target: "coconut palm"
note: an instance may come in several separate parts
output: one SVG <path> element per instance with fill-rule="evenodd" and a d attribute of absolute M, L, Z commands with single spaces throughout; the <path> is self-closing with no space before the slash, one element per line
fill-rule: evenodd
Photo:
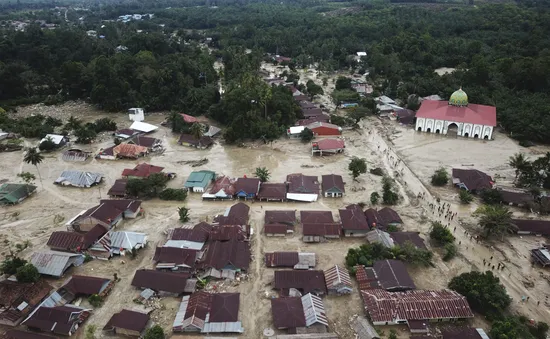
<path fill-rule="evenodd" d="M 517 230 L 517 226 L 512 222 L 512 212 L 509 211 L 507 207 L 500 205 L 483 205 L 477 209 L 473 215 L 479 217 L 479 224 L 485 231 L 485 236 L 488 237 L 491 235 L 503 235 L 506 233 L 512 233 Z"/>
<path fill-rule="evenodd" d="M 37 170 L 42 187 L 43 187 L 43 184 L 39 170 L 38 165 L 41 164 L 44 158 L 43 158 L 42 154 L 37 151 L 36 147 L 31 147 L 33 148 L 28 148 L 24 156 L 24 160 L 27 164 L 31 164 L 35 166 Z"/>
<path fill-rule="evenodd" d="M 525 157 L 523 153 L 517 153 L 515 154 L 509 158 L 509 160 L 508 164 L 515 169 L 515 180 L 517 180 L 521 172 L 521 171 L 525 169 L 529 162 Z"/>
<path fill-rule="evenodd" d="M 204 130 L 202 124 L 195 122 L 190 128 L 190 133 L 196 140 L 200 140 L 203 135 Z"/>
<path fill-rule="evenodd" d="M 257 167 L 255 171 L 255 176 L 260 179 L 261 182 L 265 182 L 269 180 L 270 174 L 268 169 L 264 167 Z"/>

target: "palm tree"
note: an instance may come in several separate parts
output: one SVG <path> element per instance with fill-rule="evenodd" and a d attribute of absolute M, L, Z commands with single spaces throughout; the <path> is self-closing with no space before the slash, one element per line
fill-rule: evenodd
<path fill-rule="evenodd" d="M 486 233 L 485 236 L 488 237 L 492 234 L 495 235 L 503 235 L 506 233 L 512 233 L 517 230 L 517 226 L 512 222 L 512 212 L 509 211 L 507 207 L 500 205 L 483 205 L 476 210 L 473 215 L 479 217 L 479 225 L 484 228 Z"/>
<path fill-rule="evenodd" d="M 39 164 L 41 164 L 44 158 L 43 157 L 37 150 L 36 147 L 31 147 L 33 148 L 28 148 L 26 152 L 23 160 L 28 164 L 31 164 L 35 166 L 37 170 L 40 180 L 40 181 L 43 188 L 43 183 L 41 177 L 38 167 Z"/>
<path fill-rule="evenodd" d="M 203 135 L 203 127 L 201 123 L 195 122 L 190 128 L 190 133 L 196 140 L 200 140 Z"/>
<path fill-rule="evenodd" d="M 257 167 L 255 171 L 255 176 L 260 179 L 261 182 L 265 182 L 269 180 L 270 174 L 268 169 L 264 167 Z"/>
<path fill-rule="evenodd" d="M 509 158 L 509 160 L 508 164 L 515 169 L 515 181 L 517 180 L 521 172 L 521 171 L 525 169 L 529 162 L 525 157 L 523 153 L 517 153 L 515 154 Z"/>

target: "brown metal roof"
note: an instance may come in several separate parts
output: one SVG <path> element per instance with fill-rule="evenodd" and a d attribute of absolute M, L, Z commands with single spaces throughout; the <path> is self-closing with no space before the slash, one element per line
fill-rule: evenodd
<path fill-rule="evenodd" d="M 220 270 L 228 266 L 232 266 L 247 271 L 251 260 L 251 254 L 249 244 L 248 242 L 244 242 L 233 240 L 223 242 L 219 241 L 209 242 L 207 250 L 201 263 L 201 267 L 208 268 L 212 267 Z"/>
<path fill-rule="evenodd" d="M 225 226 L 219 226 L 212 229 L 209 233 L 209 241 L 225 241 L 234 240 L 243 241 L 247 239 L 247 233 L 241 226 L 237 225 L 229 225 Z"/>
<path fill-rule="evenodd" d="M 303 294 L 320 292 L 322 293 L 326 293 L 326 288 L 325 279 L 323 271 L 316 270 L 298 271 L 275 271 L 274 282 L 274 289 L 285 290 L 292 288 L 300 290 Z"/>
<path fill-rule="evenodd" d="M 110 279 L 88 276 L 77 275 L 73 275 L 70 279 L 62 288 L 70 292 L 74 295 L 88 295 L 99 294 L 106 285 L 111 281 Z"/>
<path fill-rule="evenodd" d="M 196 230 L 200 230 L 204 231 L 209 232 L 213 229 L 213 226 L 211 224 L 204 222 L 199 222 L 198 224 L 194 225 L 193 229 Z"/>
<path fill-rule="evenodd" d="M 365 210 L 364 214 L 365 214 L 368 224 L 371 228 L 376 228 L 374 227 L 384 230 L 386 225 L 384 224 L 383 223 L 378 213 L 375 209 L 370 208 L 366 210 Z"/>
<path fill-rule="evenodd" d="M 51 248 L 63 249 L 69 251 L 77 251 L 81 250 L 83 239 L 83 234 L 75 232 L 61 231 L 56 231 L 51 234 L 49 240 L 48 238 L 47 246 Z"/>
<path fill-rule="evenodd" d="M 343 176 L 331 174 L 329 175 L 322 175 L 322 189 L 323 193 L 329 190 L 334 189 L 344 193 L 345 191 L 344 183 L 342 177 Z"/>
<path fill-rule="evenodd" d="M 272 253 L 265 253 L 265 263 L 267 267 L 288 267 L 293 268 L 299 261 L 299 256 L 298 252 L 274 252 Z"/>
<path fill-rule="evenodd" d="M 186 240 L 196 242 L 203 242 L 203 243 L 207 241 L 209 237 L 209 232 L 204 230 L 200 228 L 186 229 L 188 228 L 176 228 L 171 230 L 169 237 L 169 239 L 174 240 Z"/>
<path fill-rule="evenodd" d="M 406 243 L 406 242 L 410 242 L 415 246 L 422 249 L 426 249 L 427 248 L 422 238 L 420 237 L 419 232 L 390 232 L 389 234 L 396 244 L 402 245 Z"/>
<path fill-rule="evenodd" d="M 301 223 L 306 224 L 315 224 L 334 223 L 334 221 L 333 216 L 331 211 L 301 211 L 300 214 Z"/>
<path fill-rule="evenodd" d="M 369 230 L 370 228 L 365 215 L 360 206 L 356 204 L 346 206 L 346 209 L 340 209 L 339 212 L 343 230 Z"/>
<path fill-rule="evenodd" d="M 162 143 L 161 142 L 161 140 L 156 138 L 148 137 L 137 135 L 130 142 L 130 143 L 141 146 L 149 148 L 151 148 L 156 144 Z"/>
<path fill-rule="evenodd" d="M 306 321 L 302 301 L 300 297 L 283 297 L 279 298 L 272 298 L 271 302 L 273 321 L 274 327 L 278 329 L 284 329 L 289 328 L 291 329 L 299 327 L 306 327 Z"/>
<path fill-rule="evenodd" d="M 109 189 L 108 194 L 110 196 L 118 196 L 116 197 L 126 196 L 126 188 L 128 180 L 126 179 L 117 179 L 111 188 Z"/>
<path fill-rule="evenodd" d="M 294 210 L 290 211 L 280 211 L 274 210 L 272 211 L 266 211 L 265 214 L 265 223 L 285 223 L 292 224 L 296 223 L 296 213 Z"/>
<path fill-rule="evenodd" d="M 382 288 L 391 291 L 400 291 L 404 290 L 415 289 L 416 287 L 406 268 L 405 264 L 401 261 L 397 260 L 379 260 L 374 263 L 373 268 L 380 286 Z"/>
<path fill-rule="evenodd" d="M 115 207 L 123 211 L 127 211 L 128 210 L 132 212 L 134 212 L 138 211 L 141 206 L 142 201 L 140 200 L 126 199 L 102 199 L 101 201 L 100 199 L 100 204 L 107 204 Z"/>
<path fill-rule="evenodd" d="M 503 190 L 499 189 L 498 192 L 499 192 L 501 197 L 501 201 L 507 204 L 524 205 L 531 203 L 534 201 L 532 194 L 531 194 L 527 192 L 522 192 Z"/>
<path fill-rule="evenodd" d="M 361 291 L 366 312 L 367 312 L 373 322 L 391 322 L 397 319 L 402 320 L 425 320 L 447 318 L 473 318 L 473 314 L 467 302 L 465 297 L 454 291 L 448 290 L 415 290 L 403 292 L 390 292 L 380 289 L 374 289 Z"/>
<path fill-rule="evenodd" d="M 191 268 L 195 267 L 197 256 L 198 251 L 196 250 L 182 248 L 170 247 L 157 247 L 154 254 L 153 261 L 160 263 L 168 263 L 177 265 L 181 265 L 183 264 Z"/>
<path fill-rule="evenodd" d="M 277 223 L 273 223 L 275 224 L 265 224 L 264 227 L 264 233 L 267 234 L 287 234 L 288 229 L 289 231 L 289 226 L 285 224 Z"/>
<path fill-rule="evenodd" d="M 492 187 L 493 180 L 490 176 L 485 173 L 478 170 L 472 169 L 452 169 L 452 174 L 453 180 L 456 179 L 461 183 L 465 185 L 468 190 L 474 191 L 478 191 L 484 189 L 491 189 Z"/>
<path fill-rule="evenodd" d="M 442 330 L 442 335 L 443 335 L 442 339 L 485 339 L 489 337 L 482 337 L 480 333 L 480 332 L 485 333 L 482 329 L 470 328 L 460 328 L 458 329 L 448 329 Z"/>
<path fill-rule="evenodd" d="M 181 135 L 178 141 L 179 144 L 186 143 L 192 145 L 196 147 L 198 146 L 202 146 L 207 147 L 213 144 L 213 140 L 208 136 L 202 136 L 200 139 L 196 139 L 193 135 L 189 134 L 181 134 Z"/>
<path fill-rule="evenodd" d="M 286 181 L 288 182 L 288 193 L 298 193 L 315 194 L 319 194 L 319 182 L 317 176 L 306 176 L 300 173 L 292 174 L 287 175 Z"/>
<path fill-rule="evenodd" d="M 85 309 L 65 305 L 65 306 L 48 307 L 42 306 L 28 319 L 24 323 L 27 327 L 40 329 L 42 331 L 65 335 L 69 335 L 72 329 L 74 324 L 81 321 L 79 316 L 75 317 L 74 318 L 73 313 L 81 314 Z"/>
<path fill-rule="evenodd" d="M 114 314 L 109 320 L 103 329 L 106 330 L 110 330 L 114 328 L 124 329 L 132 331 L 141 332 L 145 329 L 148 323 L 150 318 L 148 314 L 129 310 L 124 309 L 119 312 Z"/>
<path fill-rule="evenodd" d="M 396 211 L 388 207 L 384 207 L 378 211 L 379 218 L 381 219 L 383 224 L 387 225 L 391 223 L 403 223 L 402 220 Z"/>
<path fill-rule="evenodd" d="M 259 191 L 257 196 L 261 199 L 274 199 L 281 200 L 286 199 L 286 193 L 287 189 L 286 184 L 282 183 L 261 183 Z"/>
<path fill-rule="evenodd" d="M 145 178 L 150 176 L 151 174 L 156 173 L 161 173 L 165 167 L 161 167 L 153 165 L 146 163 L 141 163 L 132 169 L 124 169 L 122 173 L 123 178 L 125 176 L 141 177 Z"/>
<path fill-rule="evenodd" d="M 220 216 L 216 219 L 220 225 L 248 225 L 250 207 L 246 204 L 241 202 L 231 206 L 231 207 L 227 216 Z"/>
<path fill-rule="evenodd" d="M 337 236 L 341 235 L 341 224 L 335 223 L 327 223 L 323 224 L 303 224 L 302 231 L 304 236 Z"/>
<path fill-rule="evenodd" d="M 212 187 L 209 192 L 211 194 L 215 194 L 219 192 L 219 191 L 223 189 L 226 194 L 229 195 L 233 195 L 235 194 L 235 190 L 234 183 L 229 177 L 223 176 L 217 179 L 216 179 Z"/>
<path fill-rule="evenodd" d="M 539 220 L 517 219 L 513 219 L 512 221 L 517 227 L 518 231 L 525 232 L 529 232 L 535 234 L 550 235 L 550 220 Z"/>
<path fill-rule="evenodd" d="M 210 309 L 210 313 L 209 322 L 238 322 L 238 316 L 240 300 L 240 293 L 217 293 L 212 295 Z"/>
<path fill-rule="evenodd" d="M 5 333 L 5 338 L 8 339 L 57 339 L 61 338 L 57 336 L 51 336 L 38 333 L 34 332 L 30 332 L 21 330 L 11 329 Z"/>
<path fill-rule="evenodd" d="M 237 195 L 239 192 L 243 192 L 247 194 L 252 194 L 256 195 L 257 194 L 259 190 L 260 180 L 259 178 L 238 178 L 234 184 L 235 192 Z"/>
<path fill-rule="evenodd" d="M 136 271 L 133 279 L 131 285 L 141 288 L 149 288 L 156 291 L 163 291 L 173 293 L 181 293 L 185 292 L 186 283 L 188 278 L 190 278 L 190 274 L 180 272 L 176 273 L 163 271 L 141 269 Z"/>

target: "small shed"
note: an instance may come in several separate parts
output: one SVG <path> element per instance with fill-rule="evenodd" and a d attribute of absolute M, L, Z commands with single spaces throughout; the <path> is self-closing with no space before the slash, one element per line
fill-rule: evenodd
<path fill-rule="evenodd" d="M 203 170 L 199 171 L 192 171 L 184 185 L 188 190 L 197 193 L 204 193 L 206 189 L 215 178 L 215 172 L 207 170 Z"/>
<path fill-rule="evenodd" d="M 139 337 L 145 329 L 150 319 L 149 315 L 145 313 L 139 312 L 124 309 L 117 313 L 113 314 L 113 315 L 102 330 L 106 331 L 110 331 L 118 335 L 134 336 Z"/>
<path fill-rule="evenodd" d="M 325 276 L 325 280 L 328 292 L 328 294 L 337 294 L 335 295 L 350 294 L 352 291 L 352 285 L 350 276 L 349 271 L 345 268 L 336 264 L 335 266 L 325 271 L 324 272 Z"/>

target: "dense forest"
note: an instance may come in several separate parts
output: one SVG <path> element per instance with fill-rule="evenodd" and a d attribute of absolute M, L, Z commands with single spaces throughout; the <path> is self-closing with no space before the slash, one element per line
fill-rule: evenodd
<path fill-rule="evenodd" d="M 84 23 L 77 26 L 63 21 L 56 30 L 42 30 L 37 26 L 29 26 L 25 32 L 6 31 L 0 40 L 0 107 L 46 99 L 53 103 L 67 99 L 84 98 L 107 110 L 117 111 L 132 106 L 142 106 L 149 110 L 182 110 L 195 115 L 207 113 L 231 127 L 232 140 L 244 137 L 271 139 L 299 117 L 285 89 L 265 88 L 256 77 L 263 53 L 277 53 L 291 58 L 293 67 L 316 67 L 320 72 L 369 70 L 369 79 L 375 86 L 375 92 L 409 102 L 412 94 L 422 96 L 438 94 L 445 99 L 460 86 L 469 94 L 470 102 L 497 106 L 499 125 L 515 138 L 546 142 L 550 135 L 550 11 L 546 3 L 522 1 L 517 4 L 443 5 L 430 6 L 400 5 L 370 1 L 345 3 L 355 9 L 343 15 L 330 15 L 341 4 L 308 0 L 297 2 L 255 1 L 197 2 L 197 7 L 178 8 L 168 1 L 153 4 L 137 1 L 103 5 L 102 9 L 69 15 L 86 17 Z M 228 89 L 221 100 L 216 85 L 218 76 L 212 66 L 216 56 L 227 66 L 222 79 Z M 154 13 L 154 18 L 130 23 L 100 21 L 130 13 Z M 207 36 L 213 39 L 212 46 L 220 50 L 210 54 L 196 44 Z M 439 76 L 433 71 L 440 67 L 457 68 L 453 74 Z M 352 56 L 358 51 L 367 51 L 368 57 L 359 65 Z M 86 37 L 85 30 L 96 29 L 103 39 Z M 117 46 L 126 46 L 128 50 L 117 54 Z M 253 49 L 252 55 L 243 55 L 244 48 Z M 139 29 L 148 33 L 135 33 Z"/>

